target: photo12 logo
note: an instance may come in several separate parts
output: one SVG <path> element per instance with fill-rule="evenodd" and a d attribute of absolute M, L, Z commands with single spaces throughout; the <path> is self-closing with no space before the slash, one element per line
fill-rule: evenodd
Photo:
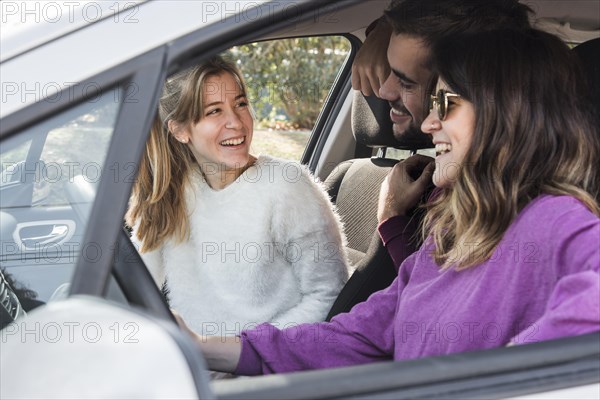
<path fill-rule="evenodd" d="M 74 23 L 82 21 L 90 23 L 106 18 L 111 17 L 115 23 L 136 23 L 140 21 L 136 18 L 139 1 L 130 1 L 126 2 L 118 1 L 110 1 L 0 1 L 2 19 L 1 20 L 4 25 L 51 23 Z"/>
<path fill-rule="evenodd" d="M 96 103 L 106 94 L 112 94 L 115 103 L 139 103 L 137 96 L 140 87 L 134 82 L 130 82 L 124 85 L 105 90 L 96 82 L 91 81 L 82 83 L 78 82 L 6 82 L 2 82 L 0 95 L 3 104 L 9 101 L 19 101 L 23 103 L 32 102 L 36 102 L 43 100 L 49 103 L 56 103 L 66 98 L 69 101 L 82 98 L 88 103 Z"/>
<path fill-rule="evenodd" d="M 21 343 L 90 343 L 107 342 L 129 344 L 139 343 L 138 335 L 140 328 L 138 324 L 134 322 L 122 321 L 109 321 L 97 322 L 93 321 L 79 322 L 74 321 L 52 322 L 43 322 L 17 321 L 6 326 L 1 332 L 1 343 L 6 344 L 16 340 Z"/>
<path fill-rule="evenodd" d="M 301 2 L 287 1 L 273 1 L 269 2 L 251 1 L 246 0 L 240 1 L 235 1 L 227 0 L 225 1 L 206 1 L 202 2 L 201 18 L 203 23 L 219 20 L 221 23 L 229 18 L 233 18 L 236 23 L 243 22 L 255 21 L 259 19 L 266 19 L 274 23 L 279 20 L 294 19 L 300 20 L 305 19 L 310 19 L 314 21 L 322 20 L 326 23 L 335 23 L 339 21 L 337 17 L 337 12 L 339 5 L 334 4 L 325 6 L 313 11 L 305 11 L 301 6 Z"/>

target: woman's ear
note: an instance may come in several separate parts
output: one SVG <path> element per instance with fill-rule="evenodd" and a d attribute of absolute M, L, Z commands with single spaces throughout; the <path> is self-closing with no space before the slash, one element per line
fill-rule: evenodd
<path fill-rule="evenodd" d="M 189 136 L 187 131 L 182 124 L 179 123 L 173 120 L 169 120 L 167 123 L 168 129 L 170 133 L 171 134 L 180 142 L 186 144 L 189 140 Z"/>

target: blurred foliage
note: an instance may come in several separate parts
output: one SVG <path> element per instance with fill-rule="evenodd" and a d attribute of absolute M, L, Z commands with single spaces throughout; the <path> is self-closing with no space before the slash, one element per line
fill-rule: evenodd
<path fill-rule="evenodd" d="M 252 43 L 231 48 L 223 56 L 235 62 L 242 72 L 247 83 L 249 99 L 256 113 L 258 126 L 263 128 L 284 129 L 312 129 L 330 89 L 350 51 L 351 46 L 346 38 L 339 36 L 325 36 L 275 40 Z"/>

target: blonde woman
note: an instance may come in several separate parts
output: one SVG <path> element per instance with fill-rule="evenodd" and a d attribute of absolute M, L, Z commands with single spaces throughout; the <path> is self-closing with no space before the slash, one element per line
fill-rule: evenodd
<path fill-rule="evenodd" d="M 167 81 L 130 202 L 127 221 L 134 228 L 133 239 L 158 286 L 168 288 L 170 306 L 182 316 L 194 330 L 205 335 L 234 335 L 245 329 L 267 321 L 281 327 L 324 320 L 339 291 L 349 276 L 344 247 L 342 228 L 327 195 L 306 169 L 297 164 L 264 156 L 255 157 L 250 154 L 253 131 L 253 119 L 242 76 L 234 65 L 219 58 L 213 59 L 180 73 Z"/>

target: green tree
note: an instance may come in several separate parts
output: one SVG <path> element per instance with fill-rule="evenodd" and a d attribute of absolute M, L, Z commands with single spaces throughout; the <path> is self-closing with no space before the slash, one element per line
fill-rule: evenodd
<path fill-rule="evenodd" d="M 350 51 L 350 43 L 346 38 L 338 36 L 326 36 L 275 40 L 252 43 L 232 48 L 224 56 L 236 62 L 244 75 L 248 86 L 249 98 L 256 112 L 259 123 L 273 124 L 279 115 L 284 115 L 288 126 L 297 129 L 312 129 L 329 91 Z"/>

